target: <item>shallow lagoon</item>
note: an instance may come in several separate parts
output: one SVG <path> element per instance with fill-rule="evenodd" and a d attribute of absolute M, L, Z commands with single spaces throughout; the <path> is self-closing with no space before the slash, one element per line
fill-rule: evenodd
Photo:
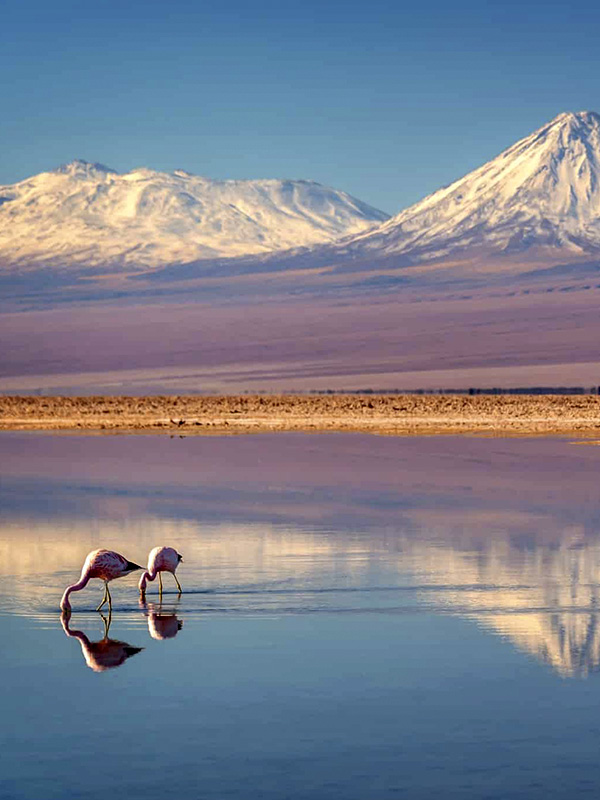
<path fill-rule="evenodd" d="M 353 435 L 291 435 L 197 438 L 51 436 L 10 434 L 0 437 L 0 692 L 2 696 L 0 797 L 19 799 L 160 797 L 197 798 L 433 798 L 562 798 L 596 796 L 599 788 L 600 702 L 600 501 L 598 482 L 600 448 L 558 439 L 394 438 Z M 113 611 L 110 625 L 94 610 L 103 594 L 97 581 L 72 597 L 74 613 L 63 625 L 57 607 L 64 586 L 77 579 L 86 552 L 98 546 L 112 547 L 140 563 L 158 542 L 175 545 L 186 559 L 178 571 L 185 592 L 179 599 L 168 575 L 161 604 L 152 585 L 144 607 L 138 603 L 135 575 L 112 583 Z"/>

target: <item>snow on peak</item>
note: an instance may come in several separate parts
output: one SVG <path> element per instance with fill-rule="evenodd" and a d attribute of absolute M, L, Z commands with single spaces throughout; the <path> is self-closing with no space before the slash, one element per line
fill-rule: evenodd
<path fill-rule="evenodd" d="M 524 251 L 538 248 L 569 251 L 574 254 L 600 251 L 600 116 L 592 111 L 561 113 L 551 121 L 507 149 L 491 161 L 398 214 L 375 231 L 360 235 L 345 248 L 356 255 L 363 251 L 371 256 L 376 252 L 383 256 L 402 255 L 415 262 L 475 251 L 500 254 Z"/>
<path fill-rule="evenodd" d="M 71 176 L 95 177 L 99 174 L 116 174 L 116 171 L 100 163 L 91 163 L 81 159 L 76 159 L 71 162 L 61 165 L 52 172 L 58 174 L 63 174 Z"/>
<path fill-rule="evenodd" d="M 579 112 L 563 112 L 557 115 L 554 119 L 550 121 L 549 125 L 559 124 L 560 125 L 567 124 L 577 126 L 598 126 L 600 123 L 600 116 L 598 113 L 591 111 L 581 111 Z"/>
<path fill-rule="evenodd" d="M 77 159 L 50 172 L 39 174 L 12 186 L 0 187 L 0 261 L 8 265 L 47 265 L 118 268 L 125 266 L 147 268 L 211 258 L 239 256 L 319 243 L 360 232 L 389 218 L 386 214 L 342 192 L 310 182 L 288 180 L 218 181 L 196 176 L 182 170 L 166 173 L 142 167 L 120 174 L 102 165 Z"/>

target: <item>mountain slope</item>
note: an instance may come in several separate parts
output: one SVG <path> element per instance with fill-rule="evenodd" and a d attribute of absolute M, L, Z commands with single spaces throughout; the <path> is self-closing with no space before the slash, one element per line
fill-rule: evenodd
<path fill-rule="evenodd" d="M 0 186 L 0 264 L 18 267 L 110 267 L 153 268 L 165 264 L 269 252 L 275 250 L 330 241 L 338 237 L 356 233 L 388 219 L 388 215 L 346 194 L 310 181 L 272 180 L 240 181 L 218 181 L 192 175 L 183 171 L 164 173 L 144 168 L 121 174 L 99 164 L 75 161 L 53 171 L 37 175 L 11 186 Z"/>
<path fill-rule="evenodd" d="M 293 253 L 270 256 L 269 262 L 279 261 L 281 268 L 329 267 L 340 273 L 423 265 L 419 275 L 424 278 L 426 268 L 434 282 L 441 278 L 440 269 L 444 269 L 444 280 L 466 276 L 461 264 L 480 270 L 484 264 L 499 276 L 503 265 L 525 265 L 530 261 L 560 270 L 569 263 L 586 261 L 590 270 L 600 256 L 600 116 L 593 112 L 564 113 L 506 150 L 493 160 L 396 215 L 378 227 L 330 244 L 318 245 Z"/>
<path fill-rule="evenodd" d="M 493 160 L 393 217 L 374 231 L 359 235 L 339 248 L 339 254 L 365 258 L 403 256 L 413 263 L 463 254 L 512 254 L 538 250 L 553 252 L 563 251 L 574 255 L 600 253 L 600 116 L 593 112 L 561 113 L 552 121 L 506 150 Z"/>

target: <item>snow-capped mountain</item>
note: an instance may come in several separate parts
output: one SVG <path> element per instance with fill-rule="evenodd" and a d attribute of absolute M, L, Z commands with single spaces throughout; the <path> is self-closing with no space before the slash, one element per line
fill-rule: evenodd
<path fill-rule="evenodd" d="M 393 217 L 373 231 L 362 233 L 337 246 L 321 248 L 331 263 L 349 256 L 354 259 L 376 261 L 397 258 L 399 263 L 416 263 L 451 257 L 476 257 L 525 253 L 552 256 L 558 254 L 575 256 L 600 253 L 600 116 L 594 112 L 564 113 L 506 150 L 493 160 Z"/>
<path fill-rule="evenodd" d="M 120 174 L 102 165 L 78 160 L 52 171 L 39 174 L 13 185 L 0 186 L 0 261 L 3 265 L 102 268 L 152 268 L 167 264 L 271 252 L 275 250 L 324 242 L 365 230 L 390 217 L 347 194 L 310 181 L 296 180 L 213 180 L 180 171 L 165 173 L 143 168 Z"/>

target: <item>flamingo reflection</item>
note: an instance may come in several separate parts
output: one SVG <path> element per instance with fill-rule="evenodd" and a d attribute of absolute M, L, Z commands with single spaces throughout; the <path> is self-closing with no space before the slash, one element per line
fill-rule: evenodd
<path fill-rule="evenodd" d="M 66 635 L 71 638 L 75 638 L 79 641 L 84 658 L 88 667 L 96 672 L 101 672 L 121 666 L 127 659 L 140 652 L 145 648 L 132 646 L 125 642 L 109 638 L 108 633 L 110 628 L 111 618 L 101 614 L 104 624 L 104 638 L 98 641 L 91 641 L 86 634 L 79 630 L 71 629 L 69 625 L 70 614 L 64 611 L 61 615 L 62 626 Z"/>
<path fill-rule="evenodd" d="M 163 610 L 162 604 L 156 605 L 152 603 L 148 604 L 141 597 L 140 605 L 148 619 L 148 628 L 150 636 L 156 640 L 164 640 L 174 638 L 183 626 L 183 623 L 172 610 L 169 611 Z"/>

